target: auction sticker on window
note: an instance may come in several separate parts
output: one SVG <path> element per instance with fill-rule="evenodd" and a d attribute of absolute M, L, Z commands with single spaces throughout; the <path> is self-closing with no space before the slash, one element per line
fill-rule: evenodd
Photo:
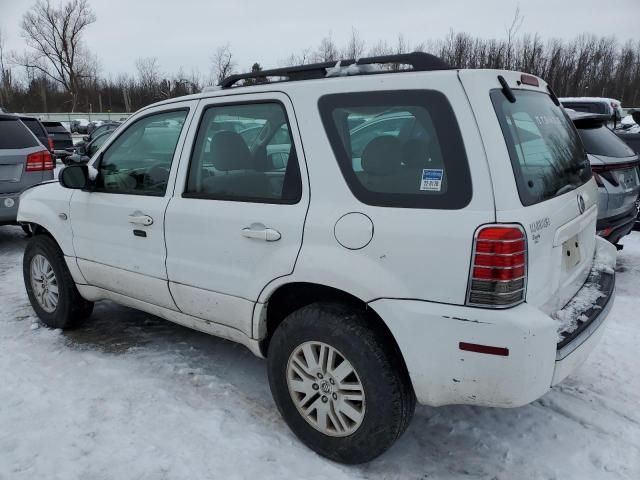
<path fill-rule="evenodd" d="M 422 179 L 420 187 L 420 191 L 441 191 L 443 175 L 443 169 L 422 169 Z"/>

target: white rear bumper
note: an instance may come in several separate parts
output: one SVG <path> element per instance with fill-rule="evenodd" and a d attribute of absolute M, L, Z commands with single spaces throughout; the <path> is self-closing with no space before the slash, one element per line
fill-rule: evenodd
<path fill-rule="evenodd" d="M 412 300 L 380 299 L 369 304 L 384 320 L 394 336 L 404 357 L 418 401 L 426 405 L 465 404 L 508 407 L 522 406 L 539 398 L 582 363 L 597 343 L 603 332 L 602 328 L 613 301 L 613 288 L 603 304 L 585 326 L 581 326 L 578 333 L 569 337 L 563 353 L 558 347 L 557 321 L 537 308 L 525 303 L 507 310 L 495 310 L 457 306 Z M 508 354 L 496 355 L 462 350 L 460 342 L 509 350 Z M 596 249 L 603 249 L 608 254 L 613 246 L 599 238 Z M 609 255 L 595 255 L 601 261 Z"/>

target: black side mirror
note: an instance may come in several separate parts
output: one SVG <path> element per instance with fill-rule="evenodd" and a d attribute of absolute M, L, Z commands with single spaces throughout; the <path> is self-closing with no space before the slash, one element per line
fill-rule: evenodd
<path fill-rule="evenodd" d="M 632 117 L 636 124 L 640 125 L 640 111 L 636 111 L 632 113 Z"/>
<path fill-rule="evenodd" d="M 60 171 L 58 178 L 61 185 L 66 188 L 73 189 L 86 189 L 89 183 L 89 178 L 88 167 L 85 163 L 84 165 L 71 165 L 64 168 Z"/>

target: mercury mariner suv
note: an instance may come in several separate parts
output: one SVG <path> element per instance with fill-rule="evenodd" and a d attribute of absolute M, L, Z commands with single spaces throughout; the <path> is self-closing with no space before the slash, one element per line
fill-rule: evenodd
<path fill-rule="evenodd" d="M 23 192 L 17 218 L 33 232 L 24 256 L 24 284 L 33 307 L 42 322 L 54 328 L 71 328 L 90 316 L 95 301 L 107 299 L 244 345 L 267 361 L 270 387 L 281 415 L 300 440 L 323 456 L 345 463 L 365 462 L 381 454 L 406 430 L 417 402 L 433 406 L 456 404 L 502 407 L 518 407 L 539 398 L 575 370 L 599 341 L 614 294 L 615 246 L 596 236 L 598 190 L 580 139 L 552 90 L 540 78 L 512 71 L 454 69 L 432 55 L 417 53 L 277 69 L 228 77 L 217 89 L 156 103 L 137 112 L 110 137 L 87 164 L 65 167 L 56 181 Z"/>

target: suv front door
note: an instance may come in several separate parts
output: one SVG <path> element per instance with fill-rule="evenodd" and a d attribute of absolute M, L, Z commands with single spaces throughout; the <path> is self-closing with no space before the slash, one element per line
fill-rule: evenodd
<path fill-rule="evenodd" d="M 171 194 L 180 154 L 191 116 L 197 102 L 182 102 L 150 109 L 144 112 L 113 139 L 93 163 L 99 172 L 92 191 L 76 191 L 71 200 L 70 211 L 73 233 L 73 242 L 79 268 L 89 284 L 151 304 L 176 310 L 168 288 L 165 264 L 166 252 L 164 240 L 164 214 Z"/>
<path fill-rule="evenodd" d="M 292 108 L 288 98 L 282 94 L 271 93 L 210 99 L 200 102 L 196 114 L 200 121 L 194 122 L 186 143 L 193 146 L 190 152 L 186 148 L 184 157 L 189 159 L 189 168 L 182 168 L 176 182 L 176 191 L 167 209 L 166 222 L 167 268 L 171 293 L 181 311 L 204 320 L 232 327 L 250 336 L 253 307 L 264 287 L 272 280 L 292 272 L 301 245 L 304 222 L 309 200 L 305 163 Z M 242 125 L 260 130 L 249 136 L 243 135 Z"/>

